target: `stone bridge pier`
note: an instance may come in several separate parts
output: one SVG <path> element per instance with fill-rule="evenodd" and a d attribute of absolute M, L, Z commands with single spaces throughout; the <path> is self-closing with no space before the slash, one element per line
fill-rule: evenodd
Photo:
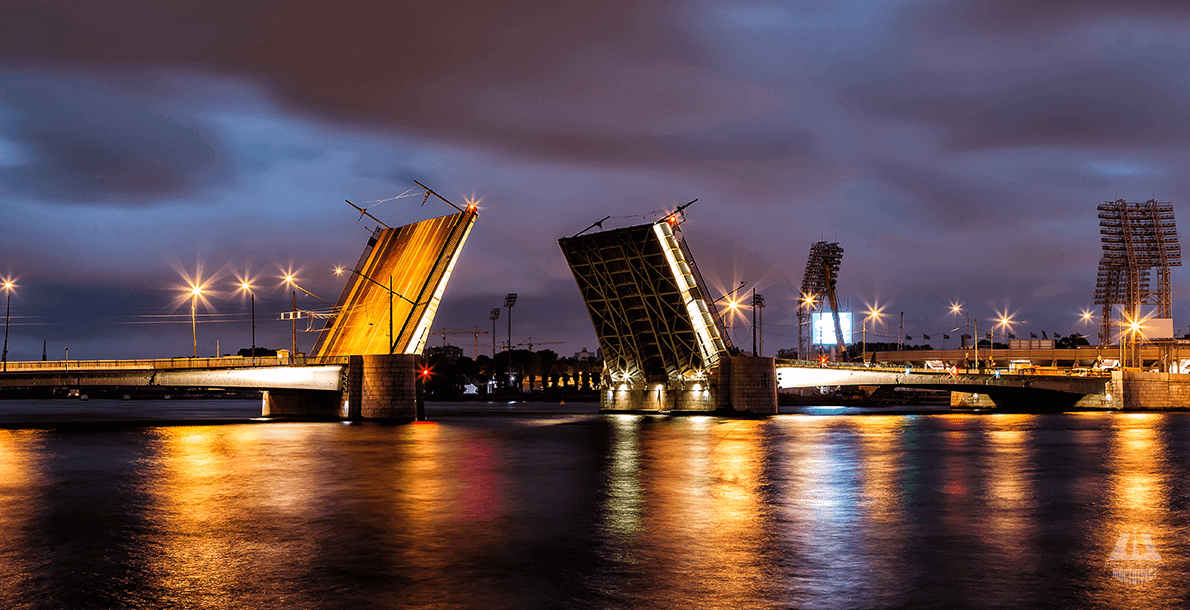
<path fill-rule="evenodd" d="M 420 356 L 415 354 L 351 356 L 344 367 L 339 390 L 334 392 L 274 390 L 264 391 L 261 414 L 266 417 L 324 420 L 379 421 L 416 421 L 425 419 L 425 414 L 421 378 L 418 373 L 420 366 Z"/>

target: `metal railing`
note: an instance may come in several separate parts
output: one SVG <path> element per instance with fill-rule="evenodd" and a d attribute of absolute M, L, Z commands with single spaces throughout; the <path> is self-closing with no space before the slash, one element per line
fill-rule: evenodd
<path fill-rule="evenodd" d="M 303 356 L 279 357 L 250 357 L 229 356 L 209 358 L 193 358 L 189 357 L 165 359 L 30 361 L 8 361 L 7 372 L 71 371 L 136 370 L 171 370 L 244 368 L 286 366 L 310 366 L 344 364 L 348 362 L 348 356 L 340 356 L 312 358 Z"/>

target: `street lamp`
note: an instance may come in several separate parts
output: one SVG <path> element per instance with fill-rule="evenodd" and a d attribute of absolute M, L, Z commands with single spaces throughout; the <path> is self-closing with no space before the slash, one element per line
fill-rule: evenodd
<path fill-rule="evenodd" d="M 9 332 L 9 328 L 11 301 L 11 294 L 15 284 L 10 280 L 4 280 L 3 287 L 7 295 L 7 299 L 5 323 L 5 335 L 2 354 L 3 370 L 7 372 L 7 348 Z"/>
<path fill-rule="evenodd" d="M 293 291 L 292 298 L 291 329 L 292 334 L 291 357 L 297 357 L 296 340 L 296 320 L 298 317 L 296 306 L 296 291 Z M 315 294 L 297 284 L 295 276 L 291 273 L 287 273 L 283 277 L 284 282 L 312 297 L 316 298 L 336 310 L 336 306 Z"/>
<path fill-rule="evenodd" d="M 867 365 L 866 354 L 866 325 L 867 321 L 874 318 L 878 323 L 882 314 L 883 307 L 871 306 L 867 312 L 862 325 L 861 362 L 863 362 L 865 366 Z"/>
<path fill-rule="evenodd" d="M 966 316 L 966 329 L 965 336 L 968 338 L 974 338 L 974 358 L 976 366 L 978 367 L 978 337 L 972 337 L 971 332 L 971 320 L 968 312 L 962 308 L 960 303 L 951 303 L 951 312 L 955 314 L 962 313 Z M 978 332 L 976 328 L 976 335 Z"/>
<path fill-rule="evenodd" d="M 732 316 L 738 311 L 740 304 L 740 300 L 732 298 L 728 300 L 725 305 L 726 309 L 726 320 L 724 324 L 724 329 L 728 336 L 728 341 L 731 341 Z M 709 303 L 709 305 L 713 305 L 724 299 L 736 293 L 746 285 L 746 281 L 741 281 L 739 285 L 734 289 L 722 295 Z"/>
<path fill-rule="evenodd" d="M 991 364 L 994 368 L 994 331 L 996 326 L 1010 330 L 1012 321 L 1010 316 L 1003 314 L 1001 314 L 999 319 L 993 327 L 991 332 L 992 336 L 990 347 L 991 351 L 989 357 Z"/>
<path fill-rule="evenodd" d="M 191 285 L 189 290 L 191 295 L 192 304 L 191 309 L 192 331 L 192 335 L 194 347 L 193 357 L 197 357 L 196 315 L 197 300 L 201 295 L 204 288 L 200 285 Z"/>
<path fill-rule="evenodd" d="M 799 300 L 798 316 L 799 320 L 799 327 L 798 331 L 799 335 L 799 359 L 803 359 L 808 356 L 802 352 L 803 325 L 805 320 L 816 307 L 817 295 L 802 293 Z M 811 345 L 811 351 L 813 348 L 813 327 L 810 331 Z"/>
<path fill-rule="evenodd" d="M 254 302 L 254 292 L 250 283 L 248 280 L 242 280 L 239 286 L 241 290 L 245 291 L 250 295 L 251 309 L 251 357 L 256 358 L 255 329 Z"/>

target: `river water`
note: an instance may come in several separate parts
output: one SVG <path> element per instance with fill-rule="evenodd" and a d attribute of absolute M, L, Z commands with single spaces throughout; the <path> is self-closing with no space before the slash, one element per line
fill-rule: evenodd
<path fill-rule="evenodd" d="M 260 405 L 254 401 L 95 401 L 0 401 L 0 555 L 0 608 L 874 608 L 1187 608 L 1190 547 L 1190 413 L 848 415 L 821 409 L 745 421 L 699 416 L 598 415 L 596 405 L 426 404 L 431 422 L 402 425 L 251 422 Z M 21 427 L 33 421 L 75 421 L 66 426 Z"/>

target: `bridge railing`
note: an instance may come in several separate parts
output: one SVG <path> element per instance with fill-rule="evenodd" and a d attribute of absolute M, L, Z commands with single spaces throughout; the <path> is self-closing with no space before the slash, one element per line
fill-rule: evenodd
<path fill-rule="evenodd" d="M 249 357 L 229 356 L 213 358 L 132 359 L 110 360 L 17 361 L 7 362 L 7 372 L 38 371 L 65 371 L 144 370 L 214 369 L 282 366 L 307 366 L 347 364 L 348 356 L 310 358 L 302 356 L 290 357 Z"/>
<path fill-rule="evenodd" d="M 844 362 L 829 362 L 798 360 L 777 360 L 776 366 L 814 367 L 875 372 L 897 372 L 915 374 L 951 374 L 952 368 L 916 367 L 909 365 L 874 364 L 868 365 Z M 1089 369 L 1085 368 L 1067 369 L 1059 369 L 1031 367 L 1015 370 L 1004 368 L 991 368 L 977 369 L 973 367 L 965 368 L 960 366 L 954 369 L 957 373 L 976 373 L 1023 376 L 1111 377 L 1111 369 Z"/>

